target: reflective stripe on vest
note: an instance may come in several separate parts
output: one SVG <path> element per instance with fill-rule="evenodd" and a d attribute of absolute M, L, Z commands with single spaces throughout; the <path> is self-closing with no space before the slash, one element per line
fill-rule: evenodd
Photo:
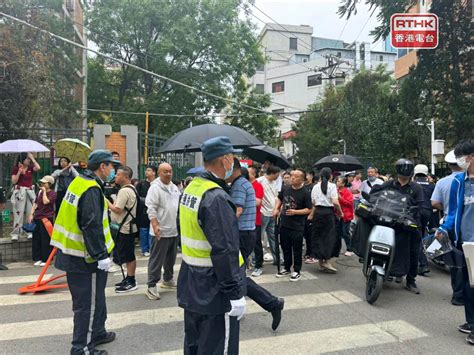
<path fill-rule="evenodd" d="M 55 222 L 53 233 L 51 239 L 51 245 L 56 247 L 61 250 L 64 254 L 85 258 L 86 262 L 91 263 L 95 261 L 88 253 L 86 249 L 82 232 L 77 222 L 78 204 L 81 197 L 85 192 L 91 188 L 96 187 L 100 188 L 98 184 L 95 180 L 91 180 L 78 176 L 72 182 L 69 186 L 64 198 L 61 204 L 59 212 Z M 105 243 L 108 253 L 111 253 L 114 246 L 110 229 L 107 211 L 107 202 L 104 196 L 104 201 L 102 221 L 105 239 Z"/>
<path fill-rule="evenodd" d="M 207 239 L 198 221 L 198 212 L 201 200 L 206 191 L 216 188 L 222 188 L 217 184 L 209 180 L 197 177 L 193 179 L 184 192 L 181 198 L 179 209 L 180 219 L 182 255 L 183 259 L 188 265 L 204 267 L 212 267 L 211 252 L 212 248 Z M 242 256 L 239 251 L 239 266 L 242 266 L 244 262 Z"/>

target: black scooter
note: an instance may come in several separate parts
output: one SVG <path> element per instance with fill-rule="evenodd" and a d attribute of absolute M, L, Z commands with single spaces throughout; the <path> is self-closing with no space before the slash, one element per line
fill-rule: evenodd
<path fill-rule="evenodd" d="M 369 304 L 373 304 L 378 298 L 382 289 L 383 282 L 389 279 L 395 252 L 396 244 L 395 229 L 403 228 L 414 232 L 419 227 L 411 215 L 417 207 L 408 207 L 406 196 L 395 190 L 391 189 L 385 189 L 370 195 L 363 193 L 364 200 L 359 204 L 356 210 L 356 214 L 358 218 L 354 233 L 358 234 L 359 250 L 355 250 L 356 254 L 363 258 L 363 266 L 362 271 L 367 280 L 366 285 L 366 299 Z"/>

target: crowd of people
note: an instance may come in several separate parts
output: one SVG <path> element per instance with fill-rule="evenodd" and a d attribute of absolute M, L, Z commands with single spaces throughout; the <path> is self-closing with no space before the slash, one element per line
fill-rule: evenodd
<path fill-rule="evenodd" d="M 33 223 L 33 263 L 42 267 L 54 246 L 60 250 L 56 258 L 56 268 L 66 271 L 73 300 L 74 326 L 72 353 L 99 352 L 94 346 L 115 340 L 115 333 L 105 331 L 105 288 L 108 272 L 122 270 L 123 279 L 114 286 L 117 294 L 137 291 L 135 246 L 138 240 L 141 255 L 148 258 L 148 278 L 144 294 L 150 301 L 160 300 L 159 288 L 178 289 L 178 303 L 185 311 L 185 348 L 190 353 L 214 353 L 216 349 L 228 349 L 230 353 L 238 353 L 238 321 L 245 312 L 245 295 L 272 315 L 272 329 L 276 331 L 281 321 L 284 299 L 273 295 L 255 281 L 267 270 L 292 282 L 300 281 L 303 265 L 317 265 L 321 272 L 333 274 L 339 272 L 333 260 L 341 256 L 352 257 L 355 250 L 351 233 L 357 219 L 355 210 L 367 194 L 387 188 L 395 189 L 406 195 L 418 209 L 415 215 L 420 227 L 417 232 L 407 234 L 406 245 L 397 247 L 398 260 L 403 260 L 404 270 L 393 275 L 398 283 L 406 275 L 406 289 L 420 295 L 416 277 L 430 272 L 428 261 L 424 255 L 421 239 L 430 229 L 437 228 L 436 238 L 450 238 L 454 246 L 462 251 L 462 242 L 474 241 L 474 178 L 474 144 L 471 140 L 457 146 L 445 159 L 453 173 L 435 184 L 426 166 L 401 158 L 396 164 L 396 176 L 381 176 L 376 167 L 368 167 L 365 180 L 360 171 L 336 172 L 328 168 L 308 172 L 299 168 L 283 171 L 270 160 L 245 168 L 236 157 L 241 152 L 233 148 L 227 137 L 216 137 L 202 144 L 205 173 L 179 183 L 173 182 L 173 167 L 165 161 L 158 166 L 147 166 L 144 180 L 133 180 L 133 169 L 120 163 L 118 155 L 98 149 L 90 155 L 87 170 L 80 175 L 65 157 L 60 159 L 57 171 L 40 179 L 38 195 L 33 187 L 33 173 L 41 169 L 32 154 L 22 155 L 12 172 L 14 227 L 11 240 L 16 240 L 24 232 L 23 225 Z M 468 341 L 474 345 L 474 296 L 465 265 L 451 268 L 453 294 L 452 305 L 465 305 L 467 322 L 458 329 L 469 334 Z M 51 240 L 42 222 L 43 217 L 56 222 Z M 173 273 L 179 249 L 183 260 L 178 278 Z M 102 312 L 93 311 L 103 306 Z"/>

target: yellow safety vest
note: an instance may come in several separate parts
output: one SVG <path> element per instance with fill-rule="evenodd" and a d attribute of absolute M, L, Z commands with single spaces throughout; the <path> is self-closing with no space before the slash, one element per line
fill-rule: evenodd
<path fill-rule="evenodd" d="M 91 263 L 95 261 L 88 253 L 84 241 L 83 234 L 79 227 L 77 220 L 78 204 L 81 197 L 88 189 L 95 187 L 99 187 L 98 183 L 93 179 L 91 180 L 78 176 L 70 184 L 61 205 L 58 215 L 56 219 L 50 245 L 58 248 L 65 254 L 85 258 L 86 262 Z M 109 220 L 107 212 L 107 202 L 104 196 L 103 217 L 103 230 L 105 238 L 105 242 L 108 253 L 112 252 L 114 245 L 109 225 Z"/>
<path fill-rule="evenodd" d="M 181 199 L 179 208 L 180 218 L 182 257 L 185 262 L 189 265 L 203 267 L 212 267 L 211 252 L 211 247 L 198 221 L 198 210 L 204 193 L 211 189 L 218 188 L 222 188 L 217 184 L 209 180 L 197 177 L 191 181 L 184 191 Z M 239 266 L 243 265 L 244 261 L 242 256 L 239 251 Z"/>

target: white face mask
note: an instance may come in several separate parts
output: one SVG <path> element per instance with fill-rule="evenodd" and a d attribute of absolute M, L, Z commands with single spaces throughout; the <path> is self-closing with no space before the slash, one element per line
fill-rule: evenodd
<path fill-rule="evenodd" d="M 456 160 L 457 165 L 462 169 L 466 171 L 469 168 L 470 164 L 470 160 L 468 163 L 467 158 L 467 156 L 460 156 L 462 157 L 457 157 Z"/>

